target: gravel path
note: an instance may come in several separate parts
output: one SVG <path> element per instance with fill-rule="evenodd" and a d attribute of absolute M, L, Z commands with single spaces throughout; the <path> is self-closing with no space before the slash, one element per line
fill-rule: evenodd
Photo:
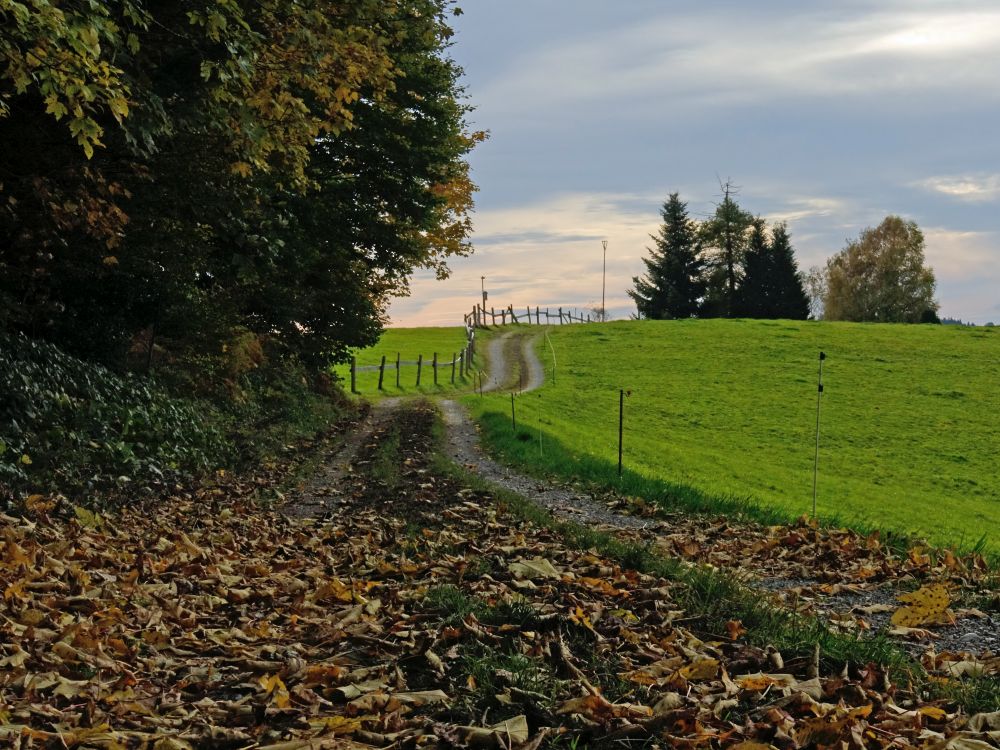
<path fill-rule="evenodd" d="M 493 460 L 481 450 L 478 429 L 463 406 L 452 400 L 441 400 L 440 405 L 447 429 L 446 452 L 452 460 L 492 483 L 526 497 L 550 510 L 560 517 L 603 527 L 638 529 L 645 528 L 648 524 L 642 519 L 613 512 L 604 504 L 587 495 L 574 492 L 542 480 L 526 476 Z M 514 330 L 491 340 L 488 352 L 489 375 L 483 391 L 494 391 L 504 387 L 524 384 L 519 390 L 523 393 L 538 389 L 544 382 L 544 368 L 533 349 L 538 335 L 527 334 Z M 516 369 L 513 363 L 515 357 L 522 364 Z"/>

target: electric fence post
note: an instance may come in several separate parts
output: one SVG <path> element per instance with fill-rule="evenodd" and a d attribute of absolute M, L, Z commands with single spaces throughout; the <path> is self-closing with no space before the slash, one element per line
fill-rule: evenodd
<path fill-rule="evenodd" d="M 819 355 L 818 386 L 817 395 L 816 418 L 815 450 L 814 459 L 813 493 L 812 504 L 812 515 L 815 520 L 817 514 L 818 465 L 819 460 L 821 401 L 824 390 L 823 379 L 823 364 L 827 354 L 821 351 Z"/>

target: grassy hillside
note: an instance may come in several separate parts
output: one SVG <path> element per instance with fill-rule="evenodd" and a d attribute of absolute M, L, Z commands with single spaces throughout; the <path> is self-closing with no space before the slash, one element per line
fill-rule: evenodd
<path fill-rule="evenodd" d="M 359 372 L 357 376 L 357 388 L 362 395 L 369 399 L 384 396 L 445 393 L 465 386 L 469 381 L 463 381 L 456 369 L 456 385 L 451 386 L 451 365 L 439 366 L 438 387 L 434 386 L 432 363 L 434 352 L 438 353 L 439 362 L 448 362 L 465 347 L 466 339 L 465 328 L 458 326 L 452 327 L 401 328 L 387 329 L 376 346 L 356 351 L 358 367 L 379 365 L 382 355 L 386 355 L 386 367 L 382 395 L 378 390 L 378 372 Z M 413 365 L 402 365 L 400 372 L 400 387 L 396 388 L 396 377 L 395 364 L 398 353 L 403 362 L 416 362 L 421 354 L 424 360 L 420 388 L 416 386 L 417 367 Z M 343 380 L 346 389 L 350 387 L 350 365 L 341 365 L 335 368 L 335 373 Z"/>
<path fill-rule="evenodd" d="M 625 408 L 625 458 L 627 490 L 649 494 L 664 494 L 695 502 L 724 498 L 748 499 L 788 517 L 811 511 L 818 352 L 826 351 L 819 485 L 819 515 L 882 528 L 919 533 L 938 543 L 973 547 L 985 534 L 989 551 L 1000 552 L 1000 482 L 996 463 L 1000 437 L 1000 330 L 979 328 L 759 321 L 694 320 L 688 321 L 640 321 L 549 329 L 558 364 L 557 381 L 518 399 L 519 436 L 511 436 L 509 396 L 468 399 L 484 424 L 486 437 L 505 454 L 538 469 L 616 484 L 618 388 L 631 389 Z M 548 344 L 538 347 L 550 377 L 553 364 Z"/>

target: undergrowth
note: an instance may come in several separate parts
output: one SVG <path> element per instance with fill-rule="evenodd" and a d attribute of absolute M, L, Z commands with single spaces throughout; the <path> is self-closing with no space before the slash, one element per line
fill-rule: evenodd
<path fill-rule="evenodd" d="M 265 459 L 288 451 L 293 442 L 319 434 L 341 419 L 350 408 L 336 389 L 317 390 L 300 368 L 275 356 L 275 360 L 241 374 L 236 381 L 208 383 L 197 388 L 184 380 L 185 373 L 163 366 L 156 377 L 116 372 L 68 354 L 51 344 L 18 336 L 0 335 L 0 503 L 13 503 L 33 493 L 59 493 L 79 502 L 109 504 L 124 498 L 168 493 L 175 485 L 220 469 L 240 470 L 256 467 Z"/>

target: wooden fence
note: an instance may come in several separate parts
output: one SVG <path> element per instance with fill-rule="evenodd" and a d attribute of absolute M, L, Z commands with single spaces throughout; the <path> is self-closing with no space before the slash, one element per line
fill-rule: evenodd
<path fill-rule="evenodd" d="M 425 361 L 422 354 L 414 361 L 401 361 L 401 355 L 397 352 L 395 361 L 387 360 L 386 355 L 382 355 L 379 365 L 358 365 L 356 356 L 352 356 L 350 373 L 352 393 L 359 393 L 357 386 L 357 372 L 378 372 L 378 390 L 384 390 L 386 370 L 395 373 L 395 384 L 397 388 L 401 387 L 401 371 L 403 367 L 416 367 L 415 386 L 420 387 L 424 366 L 428 367 L 432 370 L 433 384 L 439 385 L 439 371 L 450 369 L 450 383 L 455 384 L 457 376 L 462 378 L 471 373 L 475 355 L 475 337 L 470 337 L 466 346 L 461 352 L 453 354 L 452 359 L 447 361 L 440 359 L 438 353 L 434 352 L 431 361 Z"/>
<path fill-rule="evenodd" d="M 541 319 L 544 315 L 546 321 L 544 325 L 598 322 L 596 317 L 592 320 L 590 315 L 574 314 L 572 310 L 565 310 L 561 307 L 554 313 L 547 308 L 543 310 L 536 306 L 533 311 L 531 307 L 525 307 L 523 313 L 516 311 L 512 305 L 499 309 L 492 307 L 488 310 L 481 305 L 477 304 L 470 313 L 466 313 L 463 317 L 466 327 L 485 328 L 489 324 L 494 326 L 498 324 L 505 325 L 509 322 L 515 324 L 533 324 L 542 325 Z"/>
<path fill-rule="evenodd" d="M 401 387 L 401 371 L 403 367 L 416 367 L 415 386 L 420 387 L 424 368 L 429 366 L 432 370 L 433 384 L 438 386 L 440 369 L 450 370 L 450 382 L 454 384 L 457 376 L 463 378 L 473 373 L 475 350 L 475 337 L 473 333 L 475 328 L 486 328 L 488 323 L 492 325 L 504 325 L 508 323 L 546 325 L 598 322 L 596 317 L 592 319 L 589 314 L 585 316 L 570 309 L 557 308 L 555 313 L 548 309 L 525 307 L 523 313 L 518 312 L 510 305 L 498 311 L 494 308 L 487 309 L 478 303 L 470 313 L 464 315 L 464 322 L 469 335 L 466 347 L 447 361 L 440 359 L 438 353 L 434 353 L 431 361 L 425 361 L 422 354 L 414 361 L 403 361 L 398 351 L 394 362 L 383 355 L 378 365 L 358 365 L 356 356 L 352 357 L 350 372 L 352 393 L 359 393 L 357 386 L 357 372 L 378 372 L 378 390 L 384 390 L 386 371 L 395 374 L 395 384 L 397 388 Z M 545 323 L 540 322 L 544 316 Z"/>

